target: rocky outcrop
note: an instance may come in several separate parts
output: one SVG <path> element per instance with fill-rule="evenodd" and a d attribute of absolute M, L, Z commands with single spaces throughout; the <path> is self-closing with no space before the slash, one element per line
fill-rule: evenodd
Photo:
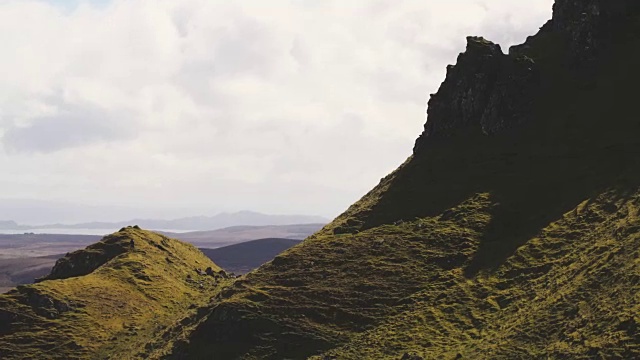
<path fill-rule="evenodd" d="M 36 281 L 63 279 L 86 275 L 92 272 L 113 258 L 134 248 L 135 246 L 132 239 L 122 232 L 107 236 L 99 242 L 84 249 L 73 252 L 58 260 L 51 271 L 50 274 Z"/>
<path fill-rule="evenodd" d="M 432 136 L 444 137 L 465 132 L 473 132 L 491 135 L 523 122 L 530 116 L 532 100 L 537 89 L 538 73 L 535 62 L 526 56 L 510 56 L 503 53 L 500 46 L 480 37 L 468 37 L 466 51 L 458 56 L 457 65 L 447 67 L 447 75 L 438 92 L 430 98 L 428 110 L 428 120 L 425 126 L 425 130 L 416 143 L 415 151 L 418 151 L 425 139 Z"/>
<path fill-rule="evenodd" d="M 423 133 L 418 139 L 414 148 L 414 154 L 424 147 L 427 138 L 440 137 L 472 133 L 492 135 L 524 123 L 531 118 L 535 105 L 536 93 L 539 89 L 539 67 L 534 61 L 530 50 L 537 41 L 550 35 L 559 43 L 563 53 L 553 61 L 567 65 L 566 71 L 578 71 L 617 41 L 640 34 L 640 0 L 557 0 L 554 5 L 553 18 L 541 28 L 537 35 L 529 37 L 525 43 L 511 47 L 507 55 L 503 54 L 500 46 L 479 37 L 468 37 L 466 51 L 458 56 L 456 66 L 448 66 L 446 78 L 438 92 L 431 97 L 428 104 L 428 118 Z M 554 51 L 538 45 L 538 51 L 547 52 Z"/>

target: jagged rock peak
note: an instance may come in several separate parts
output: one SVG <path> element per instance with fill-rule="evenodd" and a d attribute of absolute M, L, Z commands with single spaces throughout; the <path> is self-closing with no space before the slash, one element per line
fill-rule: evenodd
<path fill-rule="evenodd" d="M 91 245 L 84 249 L 72 252 L 57 261 L 49 275 L 39 279 L 38 281 L 62 279 L 86 275 L 90 273 L 117 256 L 135 248 L 135 243 L 131 235 L 141 231 L 138 226 L 123 228 L 117 233 L 105 236 L 100 242 Z"/>
<path fill-rule="evenodd" d="M 640 0 L 557 0 L 554 5 L 553 18 L 541 28 L 538 35 L 529 37 L 525 43 L 511 47 L 508 55 L 503 54 L 501 47 L 480 37 L 468 37 L 466 51 L 458 57 L 456 65 L 447 67 L 447 76 L 437 93 L 432 96 L 428 104 L 428 117 L 424 132 L 418 139 L 414 148 L 414 154 L 424 147 L 427 138 L 440 137 L 480 132 L 486 135 L 493 135 L 528 121 L 532 113 L 535 96 L 539 88 L 539 69 L 535 62 L 529 57 L 537 39 L 550 35 L 561 43 L 565 50 L 556 54 L 555 62 L 567 64 L 567 70 L 578 71 L 595 59 L 613 43 L 624 38 L 635 37 L 640 34 Z M 538 46 L 538 52 L 550 52 L 543 47 Z"/>
<path fill-rule="evenodd" d="M 428 107 L 428 118 L 424 132 L 416 142 L 415 153 L 421 148 L 426 138 L 434 136 L 445 137 L 464 132 L 480 132 L 486 135 L 491 135 L 526 120 L 529 112 L 530 95 L 537 87 L 537 74 L 535 63 L 530 59 L 523 56 L 504 55 L 499 45 L 480 37 L 468 37 L 466 50 L 459 55 L 455 66 L 450 65 L 447 69 L 447 76 L 437 93 L 432 95 Z"/>
<path fill-rule="evenodd" d="M 467 39 L 467 44 L 465 53 L 462 54 L 462 58 L 469 58 L 477 56 L 495 56 L 504 55 L 499 44 L 494 43 L 481 37 L 469 36 Z"/>

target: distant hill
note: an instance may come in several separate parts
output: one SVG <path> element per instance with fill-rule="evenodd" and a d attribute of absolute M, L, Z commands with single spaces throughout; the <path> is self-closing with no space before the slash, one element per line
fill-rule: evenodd
<path fill-rule="evenodd" d="M 268 238 L 278 238 L 302 240 L 323 228 L 323 224 L 316 223 L 316 224 L 278 225 L 266 226 L 236 226 L 210 231 L 203 231 L 182 233 L 160 232 L 167 235 L 193 244 L 199 247 L 207 248 L 216 247 L 220 247 L 252 240 Z"/>
<path fill-rule="evenodd" d="M 19 229 L 20 227 L 20 225 L 14 221 L 10 220 L 5 220 L 7 221 L 0 221 L 0 229 Z"/>
<path fill-rule="evenodd" d="M 26 230 L 49 229 L 53 228 L 58 229 L 116 229 L 133 224 L 138 225 L 143 228 L 161 230 L 161 229 L 205 231 L 234 226 L 263 226 L 320 223 L 325 224 L 330 220 L 319 216 L 295 215 L 272 215 L 249 211 L 241 211 L 233 213 L 222 213 L 212 216 L 206 216 L 188 217 L 170 220 L 154 219 L 134 219 L 125 221 L 111 222 L 87 222 L 75 224 L 60 224 L 60 223 L 41 225 L 31 225 L 17 224 L 13 221 L 0 221 L 0 229 L 13 229 Z"/>
<path fill-rule="evenodd" d="M 225 264 L 224 268 L 238 274 L 247 272 L 270 260 L 278 254 L 314 233 L 322 228 L 322 224 L 302 224 L 298 225 L 266 226 L 239 226 L 210 231 L 179 233 L 162 233 L 166 236 L 178 239 L 205 248 L 206 252 L 214 251 Z M 65 253 L 77 250 L 100 240 L 100 236 L 88 235 L 45 234 L 0 234 L 0 294 L 20 284 L 27 284 L 32 283 L 34 279 L 45 275 L 53 266 L 58 258 L 63 257 Z M 228 246 L 219 253 L 214 248 Z M 265 242 L 259 241 L 254 244 L 255 239 L 268 240 Z M 233 248 L 232 244 L 238 244 L 239 248 Z M 246 242 L 251 242 L 249 246 L 242 244 Z M 243 249 L 240 253 L 235 249 Z"/>
<path fill-rule="evenodd" d="M 228 271 L 238 274 L 244 274 L 257 268 L 267 262 L 272 260 L 276 256 L 286 250 L 300 243 L 301 240 L 273 238 L 267 238 L 250 241 L 214 249 L 201 248 L 200 250 L 219 266 Z"/>
<path fill-rule="evenodd" d="M 54 265 L 57 259 L 65 256 L 64 254 L 41 257 L 20 258 L 6 259 L 0 259 L 0 293 L 4 292 L 18 285 L 33 283 L 35 279 L 42 277 L 48 274 L 51 269 Z"/>
<path fill-rule="evenodd" d="M 100 240 L 101 236 L 91 235 L 48 234 L 0 234 L 0 259 L 48 256 L 77 250 Z"/>
<path fill-rule="evenodd" d="M 302 240 L 273 238 L 248 241 L 215 249 L 203 248 L 199 249 L 215 263 L 227 271 L 237 274 L 243 274 L 255 269 L 272 259 L 279 254 L 293 246 L 299 244 Z M 51 271 L 57 260 L 65 256 L 63 254 L 38 257 L 28 257 L 4 259 L 0 258 L 0 294 L 20 285 L 33 283 L 35 279 L 45 276 Z"/>

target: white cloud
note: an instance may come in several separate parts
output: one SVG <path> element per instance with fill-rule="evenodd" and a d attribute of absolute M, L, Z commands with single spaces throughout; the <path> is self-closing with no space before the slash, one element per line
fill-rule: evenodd
<path fill-rule="evenodd" d="M 298 212 L 334 215 L 349 205 L 407 157 L 424 123 L 424 109 L 428 94 L 437 90 L 447 66 L 464 47 L 465 35 L 484 35 L 505 45 L 522 41 L 549 18 L 552 0 L 521 2 L 506 0 L 409 1 L 373 0 L 348 1 L 328 0 L 221 1 L 117 0 L 96 7 L 87 1 L 74 8 L 56 6 L 53 1 L 0 0 L 0 70 L 0 133 L 4 152 L 0 152 L 0 197 L 22 197 L 153 206 L 206 206 L 219 209 L 252 209 L 270 212 Z"/>

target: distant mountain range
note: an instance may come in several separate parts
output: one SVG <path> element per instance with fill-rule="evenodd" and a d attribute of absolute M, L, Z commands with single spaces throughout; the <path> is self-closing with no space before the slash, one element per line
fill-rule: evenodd
<path fill-rule="evenodd" d="M 60 224 L 60 223 L 41 225 L 24 225 L 10 220 L 0 221 L 0 229 L 11 230 L 28 230 L 49 229 L 53 228 L 60 229 L 115 229 L 134 224 L 143 228 L 152 229 L 189 230 L 198 231 L 213 230 L 235 226 L 257 226 L 280 225 L 303 224 L 326 224 L 329 220 L 323 217 L 318 216 L 298 215 L 272 215 L 249 211 L 242 211 L 233 213 L 222 213 L 212 216 L 203 216 L 187 217 L 169 220 L 155 219 L 134 219 L 125 221 L 111 222 L 88 222 L 73 224 Z"/>

